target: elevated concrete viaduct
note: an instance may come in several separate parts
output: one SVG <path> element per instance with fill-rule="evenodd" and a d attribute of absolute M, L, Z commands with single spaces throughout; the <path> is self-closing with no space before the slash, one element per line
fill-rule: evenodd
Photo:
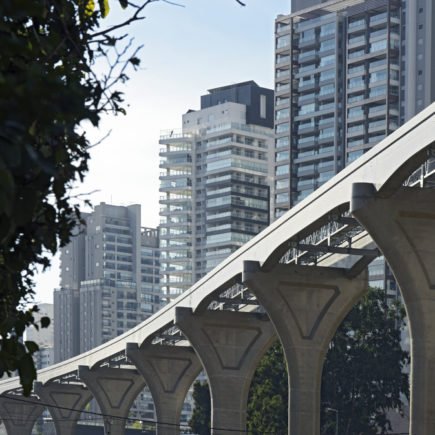
<path fill-rule="evenodd" d="M 435 103 L 354 162 L 228 258 L 176 300 L 135 328 L 100 347 L 39 372 L 33 397 L 26 399 L 21 396 L 18 378 L 0 381 L 0 414 L 9 435 L 30 434 L 35 421 L 45 408 L 51 413 L 58 434 L 72 434 L 80 414 L 91 398 L 95 398 L 105 416 L 105 431 L 111 435 L 123 435 L 131 404 L 143 387 L 148 386 L 155 401 L 158 434 L 178 434 L 181 408 L 188 388 L 201 369 L 207 374 L 211 389 L 213 434 L 243 433 L 246 427 L 246 405 L 248 389 L 258 361 L 277 336 L 283 345 L 289 371 L 289 435 L 319 435 L 320 385 L 323 363 L 329 343 L 341 321 L 367 289 L 366 266 L 381 253 L 390 264 L 402 291 L 410 324 L 412 360 L 410 434 L 415 435 L 434 435 L 435 426 L 435 191 L 431 186 L 431 177 L 435 171 Z"/>

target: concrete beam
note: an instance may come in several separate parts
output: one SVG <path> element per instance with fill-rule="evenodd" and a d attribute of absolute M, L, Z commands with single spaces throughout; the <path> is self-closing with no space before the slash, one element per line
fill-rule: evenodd
<path fill-rule="evenodd" d="M 367 289 L 366 274 L 354 279 L 348 277 L 345 269 L 335 269 L 323 267 L 279 264 L 269 272 L 262 272 L 258 262 L 246 261 L 244 265 L 243 282 L 256 296 L 269 315 L 283 346 L 289 373 L 289 435 L 318 435 L 320 431 L 320 391 L 323 363 L 331 340 L 337 328 L 355 303 Z"/>
<path fill-rule="evenodd" d="M 182 408 L 185 398 L 190 387 L 202 369 L 201 364 L 192 348 L 178 346 L 154 345 L 145 342 L 140 348 L 136 343 L 128 343 L 126 349 L 127 356 L 135 365 L 144 378 L 146 383 L 150 390 L 154 401 L 157 419 L 157 434 L 177 435 L 181 432 L 179 427 Z"/>
<path fill-rule="evenodd" d="M 97 401 L 104 416 L 105 435 L 125 435 L 125 426 L 129 413 L 131 407 L 134 401 L 146 385 L 142 377 L 136 370 L 105 367 L 99 367 L 91 369 L 87 366 L 79 366 L 79 376 L 89 389 Z"/>
<path fill-rule="evenodd" d="M 39 402 L 37 398 L 33 397 L 28 397 L 13 395 L 9 395 L 7 393 L 0 395 L 0 416 L 5 426 L 8 435 L 31 435 L 33 427 L 36 421 L 45 409 Z"/>
<path fill-rule="evenodd" d="M 246 412 L 248 393 L 252 378 L 259 361 L 265 352 L 276 339 L 275 332 L 271 323 L 265 315 L 225 311 L 209 311 L 193 314 L 190 308 L 176 307 L 176 323 L 187 337 L 202 363 L 207 375 L 211 392 L 212 410 L 212 434 L 227 434 L 235 431 L 246 432 Z"/>
<path fill-rule="evenodd" d="M 48 383 L 44 385 L 42 383 L 36 382 L 34 388 L 35 393 L 39 396 L 41 400 L 47 407 L 53 419 L 56 429 L 56 434 L 69 435 L 74 435 L 76 431 L 76 427 L 82 411 L 86 405 L 92 398 L 91 392 L 87 389 L 80 385 L 74 384 Z"/>
<path fill-rule="evenodd" d="M 391 198 L 381 198 L 370 184 L 363 183 L 353 184 L 352 212 L 367 230 L 383 253 L 391 268 L 400 287 L 405 304 L 408 318 L 411 338 L 411 373 L 410 434 L 429 435 L 435 434 L 435 266 L 435 189 L 402 188 Z"/>

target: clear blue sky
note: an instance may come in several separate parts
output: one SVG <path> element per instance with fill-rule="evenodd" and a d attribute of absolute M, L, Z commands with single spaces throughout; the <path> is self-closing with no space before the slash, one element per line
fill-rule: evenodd
<path fill-rule="evenodd" d="M 130 74 L 131 79 L 124 88 L 128 115 L 105 118 L 98 132 L 91 132 L 93 138 L 103 137 L 110 129 L 112 134 L 101 144 L 93 149 L 89 173 L 84 184 L 76 189 L 81 193 L 96 191 L 88 197 L 94 205 L 102 201 L 109 203 L 126 205 L 136 203 L 142 204 L 142 226 L 157 226 L 159 222 L 159 179 L 159 130 L 181 128 L 181 115 L 189 109 L 199 109 L 200 95 L 207 93 L 207 89 L 253 79 L 261 86 L 273 88 L 274 59 L 274 20 L 278 14 L 287 14 L 290 10 L 290 0 L 245 0 L 247 7 L 241 7 L 233 0 L 179 0 L 184 7 L 175 6 L 162 1 L 150 4 L 145 10 L 146 19 L 129 27 L 128 32 L 135 37 L 135 44 L 144 46 L 140 53 L 141 69 Z M 59 263 L 55 257 L 51 270 L 37 277 L 36 302 L 52 302 L 53 289 L 59 285 Z M 117 0 L 111 0 L 112 9 L 106 24 L 123 20 L 123 14 L 116 6 Z"/>

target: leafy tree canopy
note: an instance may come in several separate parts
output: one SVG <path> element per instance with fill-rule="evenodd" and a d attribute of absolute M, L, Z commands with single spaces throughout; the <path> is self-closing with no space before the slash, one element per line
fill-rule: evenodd
<path fill-rule="evenodd" d="M 98 77 L 92 69 L 98 58 L 107 56 L 123 38 L 112 35 L 110 30 L 98 31 L 102 17 L 108 14 L 108 2 L 101 0 L 97 9 L 92 0 L 2 0 L 0 6 L 0 377 L 18 370 L 25 395 L 29 393 L 36 375 L 32 355 L 39 348 L 35 343 L 21 340 L 25 328 L 30 325 L 47 327 L 50 319 L 43 317 L 39 325 L 35 325 L 34 313 L 38 311 L 37 306 L 29 307 L 33 295 L 34 277 L 37 264 L 44 269 L 49 266 L 49 255 L 68 242 L 74 227 L 80 219 L 78 204 L 71 198 L 70 189 L 75 180 L 81 181 L 88 169 L 89 141 L 81 125 L 88 120 L 97 127 L 104 112 L 122 113 L 122 94 L 112 87 L 120 80 L 126 80 L 125 69 L 128 64 L 136 66 L 140 63 L 134 51 L 115 58 L 115 63 L 120 66 L 120 72 Z M 127 6 L 127 1 L 121 1 L 121 6 Z"/>
<path fill-rule="evenodd" d="M 193 432 L 198 435 L 206 435 L 210 434 L 210 422 L 211 404 L 209 387 L 206 382 L 202 383 L 198 381 L 196 381 L 193 386 L 193 399 L 195 404 L 197 404 L 194 409 L 189 424 Z"/>
<path fill-rule="evenodd" d="M 264 356 L 261 360 L 254 375 L 250 389 L 248 404 L 248 421 L 247 425 L 248 431 L 254 435 L 262 435 L 263 433 L 278 434 L 282 434 L 287 433 L 288 395 L 288 387 L 287 370 L 282 347 L 279 343 L 275 343 Z"/>
<path fill-rule="evenodd" d="M 124 114 L 123 97 L 116 84 L 127 81 L 127 66 L 138 67 L 140 62 L 137 56 L 138 48 L 133 48 L 127 34 L 120 33 L 130 24 L 144 18 L 141 14 L 145 7 L 160 0 L 141 0 L 137 2 L 126 0 L 112 0 L 132 12 L 124 22 L 102 28 L 110 7 L 109 0 L 0 0 L 0 376 L 18 371 L 25 395 L 29 394 L 36 375 L 32 355 L 39 348 L 34 342 L 22 342 L 23 331 L 29 325 L 47 327 L 50 319 L 45 318 L 37 325 L 33 314 L 39 309 L 31 304 L 33 299 L 34 277 L 37 267 L 48 268 L 50 255 L 69 242 L 74 227 L 81 221 L 78 203 L 70 193 L 73 182 L 82 181 L 88 169 L 89 151 L 90 144 L 83 126 L 87 121 L 97 128 L 103 113 Z M 108 67 L 105 72 L 97 74 L 95 66 L 99 60 L 105 60 Z"/>
<path fill-rule="evenodd" d="M 403 414 L 403 397 L 409 398 L 409 377 L 404 368 L 410 363 L 409 353 L 401 348 L 401 331 L 404 325 L 405 311 L 400 303 L 388 304 L 383 290 L 373 289 L 366 294 L 360 303 L 354 307 L 339 328 L 332 342 L 325 361 L 322 380 L 323 426 L 323 434 L 328 435 L 335 435 L 335 412 L 326 411 L 327 408 L 338 410 L 339 423 L 339 433 L 344 435 L 371 434 L 383 434 L 392 429 L 388 416 L 388 410 L 395 410 Z"/>
<path fill-rule="evenodd" d="M 336 435 L 336 419 L 338 411 L 338 434 L 343 435 L 357 435 L 383 434 L 392 429 L 387 414 L 390 409 L 403 413 L 403 405 L 402 398 L 409 395 L 408 374 L 403 371 L 410 361 L 408 353 L 401 348 L 401 330 L 404 325 L 405 311 L 399 303 L 387 304 L 384 291 L 372 289 L 351 311 L 339 327 L 332 341 L 325 361 L 322 379 L 321 408 L 321 435 Z M 288 386 L 286 365 L 281 345 L 277 342 L 263 357 L 255 373 L 250 389 L 248 403 L 248 432 L 254 435 L 287 433 L 288 405 Z M 195 412 L 202 416 L 202 421 L 209 424 L 210 414 L 204 420 L 204 415 L 211 405 L 205 396 L 195 398 Z"/>

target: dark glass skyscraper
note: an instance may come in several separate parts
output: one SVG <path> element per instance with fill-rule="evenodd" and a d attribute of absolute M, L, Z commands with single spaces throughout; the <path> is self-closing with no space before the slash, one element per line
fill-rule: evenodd
<path fill-rule="evenodd" d="M 274 217 L 278 217 L 291 207 L 306 197 L 318 187 L 393 131 L 404 122 L 434 100 L 434 79 L 433 8 L 434 0 L 414 1 L 384 0 L 342 0 L 338 1 L 292 1 L 292 14 L 278 17 L 276 21 L 276 47 L 275 152 Z"/>

